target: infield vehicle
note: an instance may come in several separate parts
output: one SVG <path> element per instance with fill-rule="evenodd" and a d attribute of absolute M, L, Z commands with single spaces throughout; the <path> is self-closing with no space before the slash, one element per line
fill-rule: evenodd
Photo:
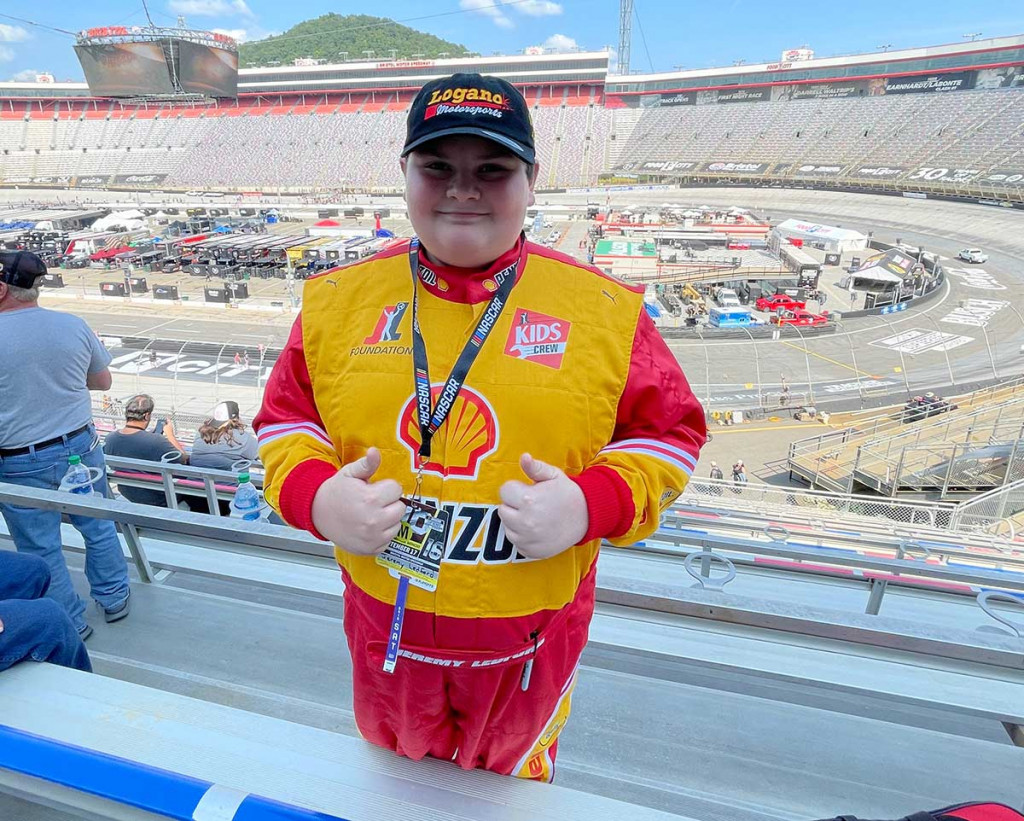
<path fill-rule="evenodd" d="M 817 314 L 811 312 L 801 308 L 783 311 L 782 314 L 771 316 L 771 322 L 778 325 L 811 326 L 816 326 L 825 325 L 829 320 L 827 311 Z"/>
<path fill-rule="evenodd" d="M 974 264 L 981 264 L 987 262 L 988 256 L 981 249 L 975 248 L 966 248 L 960 250 L 957 255 L 958 259 Z"/>
<path fill-rule="evenodd" d="M 773 294 L 775 295 L 764 297 L 759 297 L 755 303 L 757 310 L 774 313 L 779 310 L 787 310 L 806 309 L 806 302 L 802 300 L 798 300 L 786 294 Z"/>

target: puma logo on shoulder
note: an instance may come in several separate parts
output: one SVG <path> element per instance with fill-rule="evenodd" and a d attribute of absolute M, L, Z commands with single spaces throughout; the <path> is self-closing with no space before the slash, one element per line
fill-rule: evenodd
<path fill-rule="evenodd" d="M 325 280 L 325 283 L 329 284 L 335 287 L 337 287 L 337 280 L 332 279 L 329 279 Z"/>
<path fill-rule="evenodd" d="M 602 289 L 601 293 L 612 301 L 612 302 L 617 304 L 617 296 L 611 293 L 606 290 Z"/>

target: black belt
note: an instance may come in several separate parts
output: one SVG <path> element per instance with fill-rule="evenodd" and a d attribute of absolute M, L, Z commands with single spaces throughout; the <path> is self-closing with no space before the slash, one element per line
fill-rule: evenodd
<path fill-rule="evenodd" d="M 66 434 L 28 446 L 17 448 L 6 449 L 0 448 L 0 457 L 8 457 L 30 453 L 32 449 L 39 450 L 55 445 L 63 443 L 66 438 L 70 438 L 78 435 L 86 431 L 90 428 L 91 422 Z"/>

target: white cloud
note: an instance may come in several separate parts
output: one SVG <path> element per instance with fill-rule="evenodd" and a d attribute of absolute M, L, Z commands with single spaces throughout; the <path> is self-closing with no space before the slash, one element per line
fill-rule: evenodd
<path fill-rule="evenodd" d="M 541 46 L 545 49 L 559 53 L 570 52 L 578 48 L 577 42 L 572 38 L 562 34 L 554 34 L 546 39 Z"/>
<path fill-rule="evenodd" d="M 535 17 L 559 15 L 564 11 L 562 5 L 551 0 L 526 0 L 515 5 L 516 10 L 526 15 Z"/>
<path fill-rule="evenodd" d="M 0 63 L 12 61 L 15 57 L 14 50 L 7 46 L 0 45 Z"/>
<path fill-rule="evenodd" d="M 494 24 L 502 28 L 513 28 L 514 24 L 510 18 L 505 15 L 501 8 L 500 0 L 460 0 L 459 4 L 462 9 L 476 12 L 490 18 Z"/>
<path fill-rule="evenodd" d="M 233 39 L 239 43 L 247 42 L 250 38 L 247 29 L 235 29 L 213 28 L 211 31 L 225 35 Z"/>
<path fill-rule="evenodd" d="M 27 30 L 18 26 L 13 26 L 4 24 L 0 24 L 0 42 L 6 42 L 10 43 L 17 42 L 22 42 L 29 39 L 29 34 Z"/>
<path fill-rule="evenodd" d="M 215 17 L 239 14 L 252 17 L 253 13 L 244 0 L 170 0 L 169 9 L 178 14 Z"/>
<path fill-rule="evenodd" d="M 28 82 L 35 82 L 37 74 L 45 73 L 40 70 L 34 69 L 26 69 L 17 72 L 10 77 L 8 81 L 21 83 Z"/>

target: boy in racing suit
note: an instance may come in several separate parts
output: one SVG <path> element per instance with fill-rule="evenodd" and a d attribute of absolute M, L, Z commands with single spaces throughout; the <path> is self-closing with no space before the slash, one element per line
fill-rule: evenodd
<path fill-rule="evenodd" d="M 373 257 L 307 280 L 301 314 L 271 375 L 257 420 L 267 499 L 288 523 L 334 543 L 345 586 L 345 629 L 352 658 L 356 722 L 365 739 L 417 760 L 426 755 L 520 777 L 551 780 L 559 733 L 564 728 L 594 605 L 596 559 L 602 538 L 624 547 L 648 536 L 689 479 L 706 435 L 703 411 L 643 306 L 643 291 L 524 238 L 522 229 L 538 172 L 528 106 L 506 81 L 478 75 L 455 75 L 426 84 L 411 107 L 402 158 L 409 217 L 418 238 L 397 243 Z M 425 542 L 416 572 L 402 566 L 423 536 L 425 520 L 434 527 L 430 564 Z"/>

